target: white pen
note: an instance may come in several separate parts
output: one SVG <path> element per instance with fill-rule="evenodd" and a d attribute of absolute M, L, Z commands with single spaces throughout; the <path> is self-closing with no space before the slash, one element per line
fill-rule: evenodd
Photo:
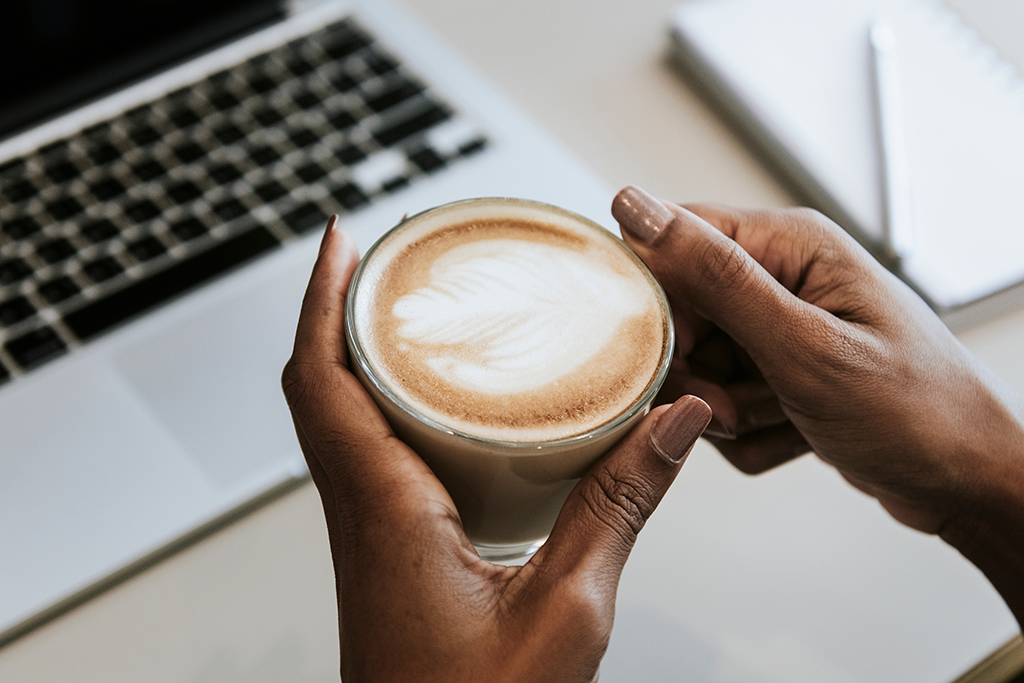
<path fill-rule="evenodd" d="M 913 248 L 915 225 L 912 183 L 904 125 L 896 37 L 892 27 L 884 20 L 876 20 L 870 28 L 869 37 L 873 57 L 876 115 L 876 123 L 881 161 L 885 246 L 890 256 L 896 259 L 906 258 Z"/>

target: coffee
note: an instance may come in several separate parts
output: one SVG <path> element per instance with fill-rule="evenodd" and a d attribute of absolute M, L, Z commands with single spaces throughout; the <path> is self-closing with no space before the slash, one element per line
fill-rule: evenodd
<path fill-rule="evenodd" d="M 349 297 L 347 331 L 359 374 L 398 433 L 425 458 L 453 495 L 470 538 L 480 547 L 517 546 L 544 538 L 574 480 L 644 412 L 666 373 L 672 340 L 668 308 L 660 288 L 638 258 L 610 233 L 570 212 L 530 202 L 494 199 L 455 203 L 411 218 L 383 238 L 364 259 Z"/>

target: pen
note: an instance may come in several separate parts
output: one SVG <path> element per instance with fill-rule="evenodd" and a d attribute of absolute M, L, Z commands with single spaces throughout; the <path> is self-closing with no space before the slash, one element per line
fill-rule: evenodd
<path fill-rule="evenodd" d="M 884 20 L 877 20 L 870 26 L 869 39 L 872 48 L 877 130 L 881 160 L 885 247 L 891 257 L 898 260 L 908 257 L 913 247 L 915 226 L 912 185 L 903 117 L 896 38 L 893 28 Z"/>

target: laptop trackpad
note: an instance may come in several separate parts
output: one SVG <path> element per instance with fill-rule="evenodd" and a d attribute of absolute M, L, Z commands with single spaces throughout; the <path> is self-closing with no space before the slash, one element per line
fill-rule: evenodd
<path fill-rule="evenodd" d="M 305 272 L 293 272 L 231 300 L 207 309 L 119 355 L 118 364 L 128 381 L 134 387 L 171 434 L 186 448 L 200 469 L 218 486 L 228 485 L 283 456 L 298 451 L 295 434 L 280 387 L 280 372 L 291 351 Z"/>

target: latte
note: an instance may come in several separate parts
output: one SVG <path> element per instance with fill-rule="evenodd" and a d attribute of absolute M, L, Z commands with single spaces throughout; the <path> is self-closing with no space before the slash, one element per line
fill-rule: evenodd
<path fill-rule="evenodd" d="M 354 275 L 346 307 L 346 332 L 352 369 L 379 406 L 398 436 L 422 456 L 452 496 L 469 539 L 485 559 L 504 559 L 530 553 L 549 534 L 563 502 L 577 480 L 644 415 L 668 372 L 673 342 L 670 310 L 661 288 L 639 258 L 611 233 L 579 216 L 548 205 L 514 199 L 478 199 L 443 206 L 405 220 L 371 248 Z"/>
<path fill-rule="evenodd" d="M 649 276 L 612 235 L 563 216 L 543 214 L 465 216 L 456 210 L 442 221 L 427 220 L 393 235 L 376 249 L 362 275 L 354 306 L 362 351 L 382 381 L 409 406 L 439 424 L 479 438 L 520 442 L 551 441 L 581 435 L 621 415 L 644 394 L 656 377 L 664 346 L 668 343 L 667 323 Z"/>

